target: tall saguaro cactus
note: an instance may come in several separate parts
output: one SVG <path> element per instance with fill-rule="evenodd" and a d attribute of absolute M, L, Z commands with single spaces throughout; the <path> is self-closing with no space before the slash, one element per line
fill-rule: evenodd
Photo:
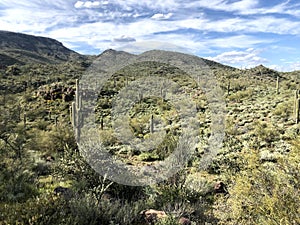
<path fill-rule="evenodd" d="M 279 94 L 279 76 L 277 76 L 276 87 L 276 93 Z"/>
<path fill-rule="evenodd" d="M 81 129 L 83 125 L 82 108 L 82 101 L 79 90 L 79 81 L 80 80 L 76 79 L 76 87 L 75 98 L 75 102 L 72 102 L 71 115 L 72 124 L 75 131 L 75 137 L 77 142 L 79 142 Z"/>
<path fill-rule="evenodd" d="M 151 115 L 150 120 L 150 133 L 153 133 L 154 131 L 154 117 L 155 116 Z"/>
<path fill-rule="evenodd" d="M 227 89 L 227 96 L 231 95 L 230 94 L 230 88 L 231 86 L 230 79 L 228 80 Z"/>
<path fill-rule="evenodd" d="M 299 123 L 300 115 L 300 101 L 299 94 L 299 90 L 296 90 L 295 92 L 294 107 L 294 111 L 295 121 L 297 125 Z"/>

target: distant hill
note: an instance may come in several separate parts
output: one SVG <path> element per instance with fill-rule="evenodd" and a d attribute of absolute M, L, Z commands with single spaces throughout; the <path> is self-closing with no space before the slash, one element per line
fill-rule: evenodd
<path fill-rule="evenodd" d="M 280 74 L 278 71 L 268 68 L 263 65 L 259 65 L 250 69 L 248 69 L 248 73 L 253 76 L 263 77 L 276 78 L 276 77 L 281 75 Z"/>
<path fill-rule="evenodd" d="M 159 50 L 155 50 L 147 51 L 138 55 L 133 54 L 123 51 L 119 51 L 111 49 L 108 49 L 103 52 L 99 55 L 98 56 L 96 60 L 101 60 L 104 55 L 107 61 L 108 58 L 112 61 L 116 60 L 118 58 L 125 58 L 129 60 L 134 59 L 132 58 L 140 59 L 144 59 L 146 62 L 148 58 L 149 60 L 151 62 L 150 58 L 154 59 L 159 58 L 159 57 L 162 53 L 163 52 L 168 52 L 168 53 L 171 59 L 174 53 L 170 51 Z M 193 56 L 198 59 L 199 59 L 207 66 L 211 69 L 214 70 L 229 70 L 233 71 L 234 70 L 238 70 L 235 68 L 230 66 L 224 65 L 220 63 L 206 59 L 197 56 Z"/>
<path fill-rule="evenodd" d="M 0 67 L 11 65 L 16 63 L 20 64 L 35 63 L 51 63 L 49 64 L 65 62 L 72 59 L 81 58 L 85 58 L 77 53 L 63 46 L 63 44 L 56 40 L 50 38 L 34 36 L 25 34 L 5 31 L 0 31 Z"/>

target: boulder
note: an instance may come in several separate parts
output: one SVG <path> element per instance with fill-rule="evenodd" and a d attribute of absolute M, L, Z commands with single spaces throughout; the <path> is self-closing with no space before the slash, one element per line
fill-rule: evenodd
<path fill-rule="evenodd" d="M 154 224 L 159 220 L 168 217 L 166 213 L 163 211 L 162 211 L 151 209 L 147 210 L 142 210 L 144 211 L 140 212 L 140 216 L 142 217 L 142 222 L 144 222 L 144 224 L 148 224 L 150 225 Z"/>
<path fill-rule="evenodd" d="M 221 181 L 219 181 L 215 183 L 214 188 L 214 192 L 217 193 L 227 194 L 228 193 L 226 185 Z"/>
<path fill-rule="evenodd" d="M 73 193 L 71 189 L 69 188 L 64 187 L 60 186 L 59 186 L 55 188 L 53 192 L 56 195 L 61 196 L 66 199 L 70 199 L 73 195 Z"/>
<path fill-rule="evenodd" d="M 178 222 L 180 225 L 191 225 L 191 221 L 187 218 L 185 217 L 181 217 Z"/>

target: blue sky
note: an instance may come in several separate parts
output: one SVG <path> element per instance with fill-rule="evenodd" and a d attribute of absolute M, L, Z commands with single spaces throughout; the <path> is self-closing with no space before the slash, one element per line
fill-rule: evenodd
<path fill-rule="evenodd" d="M 300 70 L 300 2 L 295 0 L 202 0 L 198 1 L 180 0 L 117 0 L 91 1 L 63 0 L 0 0 L 0 29 L 54 38 L 60 41 L 67 47 L 84 54 L 98 54 L 109 48 L 126 50 L 132 52 L 142 51 L 153 48 L 173 49 L 180 51 L 184 50 L 193 54 L 237 67 L 251 67 L 261 64 L 282 71 Z M 167 42 L 167 45 L 159 42 Z"/>

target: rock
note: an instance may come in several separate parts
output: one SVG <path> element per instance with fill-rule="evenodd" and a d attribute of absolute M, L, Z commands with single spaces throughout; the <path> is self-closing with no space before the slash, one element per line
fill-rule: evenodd
<path fill-rule="evenodd" d="M 215 183 L 214 188 L 214 192 L 217 193 L 227 194 L 228 192 L 226 186 L 222 181 L 219 181 Z"/>
<path fill-rule="evenodd" d="M 178 222 L 179 224 L 184 225 L 191 225 L 191 221 L 187 218 L 185 217 L 181 217 Z"/>
<path fill-rule="evenodd" d="M 141 218 L 142 216 L 142 221 L 146 224 L 152 225 L 153 224 L 159 220 L 159 219 L 166 218 L 167 216 L 167 215 L 164 211 L 160 211 L 152 209 L 148 209 L 150 210 L 142 210 L 144 211 L 140 212 Z"/>
<path fill-rule="evenodd" d="M 36 93 L 37 98 L 38 97 L 40 96 L 46 100 L 52 100 L 61 99 L 66 102 L 72 101 L 74 98 L 75 93 L 75 89 L 71 87 L 66 86 L 65 84 L 60 83 L 56 83 L 54 84 L 41 86 Z"/>
<path fill-rule="evenodd" d="M 51 162 L 55 161 L 55 158 L 51 155 L 44 155 L 42 158 L 47 162 Z"/>
<path fill-rule="evenodd" d="M 55 195 L 61 196 L 66 199 L 70 199 L 73 195 L 73 193 L 71 189 L 69 188 L 64 187 L 60 186 L 59 186 L 55 188 L 53 192 L 54 192 Z"/>

